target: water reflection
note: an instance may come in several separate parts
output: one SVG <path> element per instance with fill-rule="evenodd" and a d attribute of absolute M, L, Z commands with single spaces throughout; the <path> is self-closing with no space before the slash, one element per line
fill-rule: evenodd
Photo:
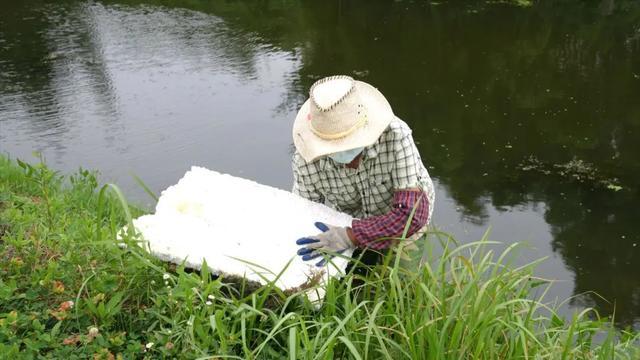
<path fill-rule="evenodd" d="M 136 188 L 128 172 L 138 173 L 157 191 L 172 183 L 192 164 L 203 165 L 284 188 L 291 186 L 288 152 L 291 121 L 313 80 L 328 74 L 347 73 L 375 84 L 386 94 L 398 115 L 409 122 L 440 192 L 435 222 L 465 240 L 474 240 L 491 224 L 496 239 L 508 242 L 529 239 L 540 255 L 552 255 L 541 271 L 544 275 L 574 282 L 558 284 L 555 295 L 583 294 L 572 300 L 575 306 L 593 305 L 605 314 L 615 313 L 620 326 L 634 323 L 640 316 L 640 238 L 634 227 L 640 217 L 636 209 L 640 179 L 640 101 L 640 5 L 631 1 L 540 1 L 532 9 L 465 1 L 436 5 L 425 2 L 244 2 L 243 1 L 142 1 L 70 2 L 28 7 L 18 4 L 0 4 L 0 120 L 2 149 L 20 157 L 40 148 L 60 168 L 70 170 L 80 165 L 99 169 L 134 193 Z M 617 192 L 606 186 L 622 186 Z"/>
<path fill-rule="evenodd" d="M 171 9 L 148 6 L 104 5 L 99 3 L 70 2 L 39 7 L 14 7 L 3 13 L 19 18 L 41 18 L 47 20 L 38 26 L 31 24 L 29 34 L 22 33 L 19 22 L 15 27 L 7 27 L 6 45 L 1 57 L 3 70 L 0 103 L 1 148 L 17 156 L 28 156 L 32 150 L 43 150 L 50 162 L 65 170 L 72 170 L 78 166 L 102 169 L 108 180 L 117 180 L 129 189 L 135 188 L 129 172 L 137 172 L 157 191 L 174 182 L 190 165 L 197 164 L 223 169 L 228 172 L 255 178 L 267 183 L 282 185 L 281 173 L 289 171 L 288 155 L 289 121 L 290 114 L 278 115 L 287 110 L 272 104 L 281 104 L 298 64 L 295 56 L 256 43 L 252 33 L 228 30 L 221 18 L 185 9 Z M 25 41 L 24 36 L 39 50 L 26 65 L 17 51 Z M 264 174 L 254 166 L 258 160 L 268 161 L 266 157 L 279 159 L 275 175 Z M 280 144 L 268 153 L 255 150 L 266 143 Z M 47 64 L 47 70 L 38 70 L 39 63 Z M 25 79 L 36 79 L 31 86 Z M 222 139 L 239 139 L 243 141 L 226 141 Z"/>

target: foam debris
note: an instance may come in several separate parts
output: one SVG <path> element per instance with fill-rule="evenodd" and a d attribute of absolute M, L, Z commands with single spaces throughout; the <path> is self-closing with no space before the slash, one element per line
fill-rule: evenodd
<path fill-rule="evenodd" d="M 327 206 L 310 201 L 288 192 L 241 178 L 193 166 L 178 183 L 163 191 L 157 204 L 155 214 L 142 216 L 133 221 L 135 227 L 141 234 L 152 254 L 160 259 L 179 264 L 184 261 L 190 267 L 199 269 L 205 260 L 212 272 L 240 276 L 264 284 L 275 279 L 286 268 L 274 284 L 283 290 L 305 287 L 311 278 L 322 285 L 331 277 L 338 276 L 345 271 L 347 259 L 335 257 L 330 265 L 319 269 L 314 265 L 317 261 L 304 262 L 296 253 L 299 247 L 294 241 L 301 237 L 319 233 L 313 222 L 319 221 L 339 226 L 350 226 L 352 217 L 336 211 Z"/>

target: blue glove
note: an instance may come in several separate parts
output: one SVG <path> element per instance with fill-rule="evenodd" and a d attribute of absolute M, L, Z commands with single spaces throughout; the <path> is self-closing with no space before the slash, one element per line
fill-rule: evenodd
<path fill-rule="evenodd" d="M 331 259 L 334 255 L 330 254 L 339 254 L 347 250 L 355 247 L 348 234 L 346 227 L 339 227 L 325 224 L 321 222 L 316 222 L 315 226 L 323 232 L 315 236 L 304 237 L 297 240 L 295 244 L 305 246 L 298 250 L 297 254 L 301 256 L 303 261 L 311 260 L 325 254 L 329 254 Z M 323 259 L 315 265 L 320 267 L 326 265 L 326 259 Z"/>

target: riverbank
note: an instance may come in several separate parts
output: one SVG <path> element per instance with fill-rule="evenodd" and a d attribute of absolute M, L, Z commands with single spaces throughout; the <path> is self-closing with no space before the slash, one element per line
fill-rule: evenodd
<path fill-rule="evenodd" d="M 372 277 L 364 289 L 353 291 L 350 278 L 328 285 L 326 303 L 318 310 L 297 294 L 284 294 L 272 287 L 262 287 L 246 295 L 206 273 L 191 273 L 149 257 L 135 245 L 123 250 L 114 243 L 117 230 L 143 211 L 127 205 L 116 187 L 101 187 L 95 174 L 84 169 L 70 176 L 59 175 L 43 165 L 21 164 L 0 156 L 0 351 L 4 356 L 70 358 L 94 356 L 99 359 L 180 357 L 193 358 L 221 355 L 238 358 L 416 358 L 460 359 L 465 358 L 640 358 L 640 334 L 616 331 L 607 319 L 597 320 L 597 313 L 588 309 L 566 321 L 533 295 L 548 284 L 532 276 L 534 264 L 516 269 L 507 265 L 506 254 L 492 254 L 485 241 L 460 246 L 440 235 L 444 250 L 417 273 L 404 271 L 393 258 Z M 438 243 L 434 235 L 428 246 Z"/>

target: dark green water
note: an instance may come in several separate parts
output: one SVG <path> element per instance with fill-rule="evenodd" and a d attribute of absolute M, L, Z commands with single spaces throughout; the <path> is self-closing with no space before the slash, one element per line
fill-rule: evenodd
<path fill-rule="evenodd" d="M 410 124 L 422 155 L 438 187 L 434 223 L 464 241 L 477 240 L 491 225 L 491 238 L 507 244 L 522 240 L 531 246 L 521 254 L 521 262 L 548 255 L 549 259 L 539 267 L 540 276 L 559 280 L 550 295 L 562 299 L 574 296 L 565 308 L 565 314 L 592 305 L 605 315 L 615 314 L 619 326 L 640 324 L 640 47 L 640 4 L 636 1 L 541 1 L 530 7 L 460 1 L 436 4 L 425 1 L 181 1 L 3 1 L 0 5 L 0 151 L 31 161 L 33 151 L 41 151 L 51 166 L 66 172 L 82 167 L 101 170 L 104 180 L 120 183 L 134 200 L 148 201 L 130 175 L 135 172 L 156 192 L 177 181 L 191 165 L 199 165 L 288 189 L 292 183 L 289 158 L 291 148 L 290 129 L 298 106 L 305 100 L 308 87 L 321 76 L 346 73 L 375 85 L 387 96 L 396 114 Z"/>

